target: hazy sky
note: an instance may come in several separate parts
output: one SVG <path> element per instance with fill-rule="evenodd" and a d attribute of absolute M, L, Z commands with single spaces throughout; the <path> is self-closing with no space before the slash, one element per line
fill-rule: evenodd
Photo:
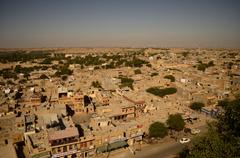
<path fill-rule="evenodd" d="M 236 47 L 240 48 L 240 0 L 0 0 L 0 17 L 1 21 L 0 30 L 0 47 L 69 47 L 77 47 L 86 46 L 90 47 L 101 46 L 105 47 L 124 46 L 142 47 L 146 46 L 165 47 Z"/>

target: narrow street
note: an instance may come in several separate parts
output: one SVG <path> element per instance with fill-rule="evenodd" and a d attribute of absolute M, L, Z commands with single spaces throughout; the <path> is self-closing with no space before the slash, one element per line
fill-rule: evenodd
<path fill-rule="evenodd" d="M 147 145 L 146 144 L 142 146 L 141 151 L 137 151 L 135 155 L 134 155 L 127 149 L 120 149 L 120 151 L 114 151 L 109 153 L 105 153 L 105 154 L 100 156 L 99 158 L 168 158 L 175 155 L 176 154 L 182 150 L 188 143 L 184 144 L 179 143 L 179 139 L 178 141 L 176 141 L 172 139 L 170 141 L 155 144 Z M 205 125 L 203 126 L 199 126 L 199 128 L 201 131 L 200 135 L 207 131 L 207 126 Z M 194 140 L 195 136 L 190 134 L 187 137 L 191 139 L 191 144 Z"/>

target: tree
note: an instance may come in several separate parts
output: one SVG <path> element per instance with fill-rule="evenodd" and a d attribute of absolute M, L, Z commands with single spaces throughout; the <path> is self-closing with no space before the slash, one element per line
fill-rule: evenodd
<path fill-rule="evenodd" d="M 120 77 L 121 81 L 121 83 L 120 88 L 124 87 L 128 87 L 132 89 L 133 89 L 133 84 L 134 80 L 132 78 L 124 77 Z"/>
<path fill-rule="evenodd" d="M 200 111 L 203 106 L 204 108 L 204 103 L 198 102 L 193 102 L 190 106 L 191 109 L 193 110 Z"/>
<path fill-rule="evenodd" d="M 52 64 L 52 62 L 51 58 L 46 58 L 39 64 Z"/>
<path fill-rule="evenodd" d="M 188 151 L 186 155 L 185 153 L 185 157 L 190 158 L 206 157 L 211 158 L 219 157 L 224 158 L 231 158 L 240 157 L 240 132 L 239 134 L 240 126 L 240 99 L 238 98 L 236 99 L 231 101 L 227 100 L 222 101 L 218 106 L 222 106 L 223 110 L 224 110 L 222 114 L 217 116 L 218 117 L 217 121 L 208 124 L 209 130 L 208 128 L 208 132 L 203 135 L 202 136 L 197 138 L 192 147 L 189 148 L 189 153 Z"/>
<path fill-rule="evenodd" d="M 164 123 L 159 122 L 155 122 L 151 124 L 149 128 L 149 136 L 152 137 L 158 137 L 162 138 L 166 136 L 168 134 L 168 130 Z"/>
<path fill-rule="evenodd" d="M 182 56 L 185 57 L 187 57 L 188 56 L 190 52 L 182 52 Z"/>
<path fill-rule="evenodd" d="M 102 88 L 101 83 L 98 81 L 93 81 L 91 85 L 92 86 L 95 88 Z"/>
<path fill-rule="evenodd" d="M 172 114 L 171 116 L 170 114 L 167 120 L 167 124 L 171 130 L 172 129 L 178 131 L 180 131 L 184 129 L 185 124 L 184 120 L 180 114 Z"/>
<path fill-rule="evenodd" d="M 20 73 L 21 71 L 21 65 L 16 65 L 14 71 L 16 73 Z"/>
<path fill-rule="evenodd" d="M 239 157 L 240 155 L 240 145 L 239 147 L 240 141 L 238 137 L 238 139 L 228 136 L 229 137 L 225 137 L 220 133 L 218 131 L 215 127 L 214 123 L 213 125 L 209 125 L 209 128 L 207 133 L 202 136 L 197 138 L 192 147 L 190 150 L 189 155 L 186 157 L 195 158 L 199 157 L 220 158 L 224 158 L 224 157 L 228 158 Z"/>
<path fill-rule="evenodd" d="M 224 114 L 219 117 L 218 122 L 219 120 L 218 128 L 220 132 L 225 134 L 226 135 L 232 135 L 240 138 L 240 103 L 240 99 L 235 99 L 237 100 L 230 101 L 226 101 L 225 106 L 223 106 L 224 112 Z"/>

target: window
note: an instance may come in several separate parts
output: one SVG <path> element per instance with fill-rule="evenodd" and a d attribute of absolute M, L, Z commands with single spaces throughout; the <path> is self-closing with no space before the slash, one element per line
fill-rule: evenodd
<path fill-rule="evenodd" d="M 85 142 L 84 141 L 81 145 L 81 147 L 87 147 L 87 143 Z"/>
<path fill-rule="evenodd" d="M 67 146 L 64 146 L 63 148 L 63 152 L 66 152 L 67 150 Z"/>

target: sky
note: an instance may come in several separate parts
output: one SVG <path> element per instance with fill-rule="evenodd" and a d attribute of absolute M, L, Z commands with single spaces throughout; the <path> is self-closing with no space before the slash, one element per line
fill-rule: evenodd
<path fill-rule="evenodd" d="M 185 47 L 240 48 L 240 0 L 0 0 L 0 48 L 22 48 L 45 47 Z"/>

